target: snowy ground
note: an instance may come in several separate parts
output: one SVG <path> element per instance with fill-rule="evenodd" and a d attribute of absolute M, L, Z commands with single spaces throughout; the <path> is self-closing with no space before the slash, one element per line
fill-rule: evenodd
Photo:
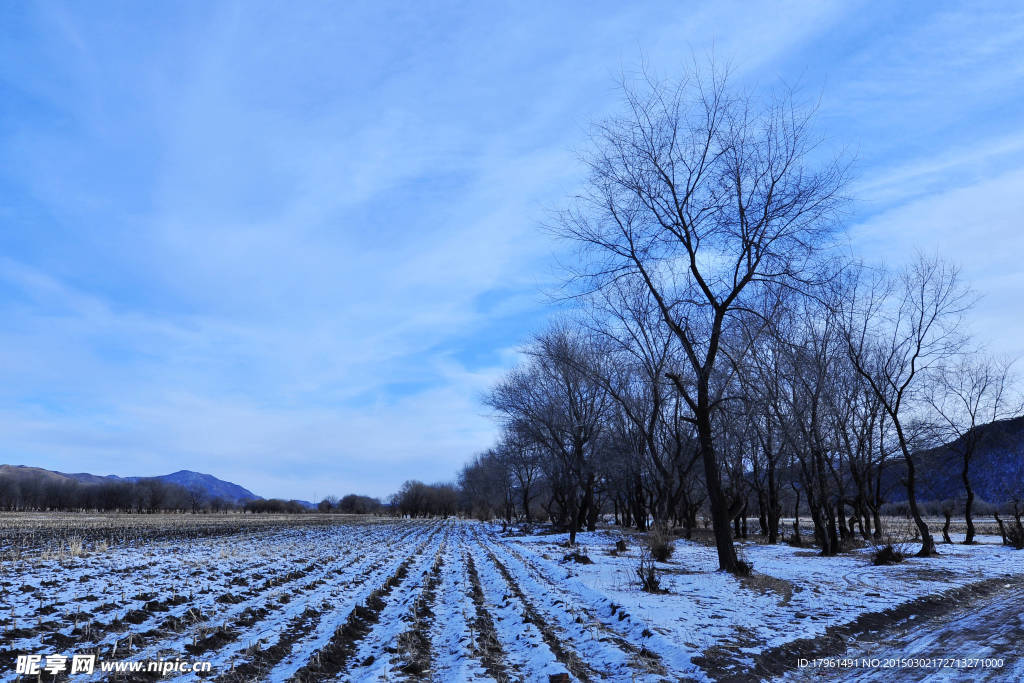
<path fill-rule="evenodd" d="M 211 661 L 213 679 L 223 681 L 280 680 L 544 680 L 565 673 L 573 680 L 671 681 L 753 677 L 759 656 L 800 639 L 824 637 L 833 628 L 927 595 L 939 595 L 967 584 L 1003 577 L 1015 587 L 1024 569 L 1024 553 L 1001 546 L 989 536 L 978 546 L 940 546 L 941 556 L 884 567 L 871 566 L 867 550 L 830 558 L 819 557 L 813 550 L 746 543 L 740 549 L 756 573 L 746 581 L 718 572 L 713 548 L 680 540 L 670 561 L 658 564 L 664 593 L 641 592 L 635 574 L 643 538 L 610 530 L 579 534 L 577 543 L 593 564 L 566 561 L 565 535 L 502 533 L 501 526 L 459 521 L 378 520 L 371 523 L 340 523 L 266 529 L 185 541 L 162 541 L 90 551 L 83 557 L 25 555 L 0 565 L 0 676 L 14 680 L 15 654 L 99 653 L 99 660 L 189 659 Z M 1019 593 L 992 595 L 985 611 L 1008 626 L 990 634 L 969 612 L 954 610 L 919 627 L 909 622 L 894 633 L 857 636 L 847 649 L 856 656 L 915 655 L 966 657 L 1009 656 L 1001 671 L 982 672 L 997 681 L 1024 677 L 1019 652 L 1022 629 Z M 802 681 L 823 674 L 799 669 L 786 675 Z M 843 677 L 871 680 L 871 671 L 845 671 Z M 955 679 L 977 674 L 949 668 L 943 675 Z M 887 678 L 917 680 L 908 670 Z M 626 551 L 613 552 L 619 539 L 626 541 Z"/>
<path fill-rule="evenodd" d="M 845 661 L 848 667 L 841 675 L 848 681 L 918 681 L 926 674 L 929 680 L 942 681 L 1020 681 L 1024 678 L 1024 588 L 1014 586 L 991 597 L 972 602 L 968 605 L 955 607 L 946 614 L 926 621 L 912 619 L 877 634 L 867 633 L 851 642 L 839 661 Z M 786 681 L 812 681 L 838 678 L 837 672 L 808 666 L 784 675 Z"/>

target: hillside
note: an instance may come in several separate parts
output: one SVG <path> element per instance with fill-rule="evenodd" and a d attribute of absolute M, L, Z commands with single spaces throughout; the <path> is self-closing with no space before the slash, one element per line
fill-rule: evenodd
<path fill-rule="evenodd" d="M 58 472 L 47 470 L 42 468 L 20 465 L 5 465 L 0 465 L 0 479 L 17 482 L 18 484 L 30 482 L 55 483 L 61 483 L 70 481 L 73 477 Z"/>
<path fill-rule="evenodd" d="M 991 503 L 1003 503 L 1011 500 L 1024 498 L 1024 416 L 978 426 L 981 440 L 970 466 L 970 478 L 977 497 Z M 958 439 L 946 445 L 918 453 L 915 457 L 919 479 L 918 499 L 937 501 L 961 498 L 965 495 L 960 475 L 962 467 L 962 440 Z M 907 499 L 902 482 L 906 468 L 901 464 L 889 465 L 885 478 L 890 493 L 887 499 L 895 502 Z"/>
<path fill-rule="evenodd" d="M 42 468 L 19 465 L 0 465 L 0 478 L 16 481 L 20 483 L 34 482 L 55 483 L 73 481 L 86 484 L 99 484 L 119 481 L 136 482 L 142 479 L 154 479 L 181 486 L 192 492 L 200 492 L 208 501 L 218 498 L 239 505 L 252 500 L 262 500 L 262 497 L 237 484 L 223 480 L 208 474 L 185 470 L 154 477 L 122 477 L 115 475 L 102 476 L 89 473 L 66 473 L 48 470 Z"/>
<path fill-rule="evenodd" d="M 250 500 L 259 500 L 263 498 L 237 484 L 222 480 L 209 474 L 201 473 L 188 470 L 180 470 L 171 474 L 163 475 L 156 478 L 167 482 L 178 484 L 191 491 L 202 491 L 210 498 L 219 498 L 238 503 L 243 503 Z"/>

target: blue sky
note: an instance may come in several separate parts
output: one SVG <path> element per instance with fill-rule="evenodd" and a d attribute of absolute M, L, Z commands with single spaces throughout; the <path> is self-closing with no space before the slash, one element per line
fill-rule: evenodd
<path fill-rule="evenodd" d="M 0 462 L 91 472 L 148 475 L 188 468 L 236 481 L 263 495 L 310 498 L 356 491 L 386 496 L 406 478 L 449 480 L 468 457 L 491 444 L 496 429 L 479 402 L 481 394 L 516 358 L 516 348 L 550 313 L 544 294 L 557 280 L 554 245 L 538 227 L 581 184 L 578 156 L 589 123 L 617 110 L 616 78 L 645 62 L 663 76 L 682 71 L 695 53 L 730 62 L 740 86 L 797 84 L 809 99 L 820 98 L 819 125 L 829 147 L 856 158 L 849 236 L 857 252 L 898 265 L 915 247 L 951 254 L 983 299 L 970 321 L 977 336 L 999 352 L 1023 353 L 1024 241 L 1024 7 L 1019 3 L 648 3 L 342 3 L 314 2 L 36 3 L 0 1 Z"/>

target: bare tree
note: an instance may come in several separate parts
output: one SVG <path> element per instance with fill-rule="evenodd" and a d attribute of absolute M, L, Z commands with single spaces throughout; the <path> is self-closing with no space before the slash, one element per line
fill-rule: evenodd
<path fill-rule="evenodd" d="M 680 343 L 691 381 L 679 372 L 667 373 L 691 413 L 703 466 L 721 570 L 744 571 L 732 543 L 729 500 L 724 494 L 712 420 L 724 397 L 715 375 L 720 366 L 722 334 L 735 324 L 736 316 L 772 287 L 804 285 L 817 248 L 831 231 L 845 172 L 837 163 L 815 168 L 810 158 L 816 142 L 810 135 L 811 114 L 798 108 L 789 92 L 765 102 L 730 91 L 725 74 L 712 68 L 709 75 L 695 74 L 677 83 L 662 83 L 649 78 L 638 88 L 624 85 L 627 114 L 596 126 L 594 150 L 587 159 L 591 173 L 588 192 L 560 220 L 557 232 L 580 243 L 583 259 L 577 282 L 589 292 L 622 279 L 637 279 L 651 292 L 664 323 Z"/>
<path fill-rule="evenodd" d="M 840 337 L 834 317 L 824 315 L 821 306 L 800 306 L 783 332 L 783 342 L 777 347 L 775 358 L 780 367 L 781 391 L 776 391 L 773 405 L 783 438 L 796 457 L 802 491 L 805 495 L 818 543 L 824 555 L 833 555 L 841 551 L 842 491 L 841 463 L 835 462 L 838 451 L 833 410 L 836 404 L 834 397 L 841 371 L 837 366 L 841 356 Z"/>
<path fill-rule="evenodd" d="M 498 445 L 496 450 L 511 474 L 523 517 L 528 522 L 532 520 L 531 508 L 532 502 L 539 492 L 538 482 L 541 476 L 540 447 L 525 434 L 519 434 L 513 431 L 506 431 Z"/>
<path fill-rule="evenodd" d="M 507 429 L 525 435 L 544 448 L 548 457 L 544 459 L 545 473 L 558 509 L 557 520 L 569 529 L 569 544 L 575 544 L 576 533 L 585 526 L 592 531 L 597 519 L 598 470 L 595 466 L 606 413 L 611 401 L 603 384 L 595 379 L 597 373 L 590 368 L 599 361 L 590 342 L 580 330 L 563 324 L 539 336 L 526 350 L 531 359 L 526 367 L 514 370 L 485 397 L 486 403 L 504 415 Z"/>
<path fill-rule="evenodd" d="M 459 486 L 464 499 L 464 506 L 470 514 L 484 520 L 491 519 L 497 514 L 504 518 L 506 524 L 511 523 L 515 504 L 511 472 L 507 461 L 502 455 L 499 447 L 480 454 L 464 467 L 459 476 Z"/>
<path fill-rule="evenodd" d="M 1011 372 L 1013 361 L 979 354 L 962 358 L 959 363 L 941 368 L 926 400 L 942 419 L 944 441 L 951 441 L 950 448 L 959 452 L 962 465 L 960 473 L 966 496 L 965 502 L 966 544 L 973 544 L 976 531 L 972 515 L 975 493 L 970 481 L 970 465 L 987 433 L 981 428 L 985 423 L 1013 417 L 1021 412 L 1021 405 L 1012 401 L 1009 390 L 1013 380 Z"/>
<path fill-rule="evenodd" d="M 193 514 L 198 513 L 206 501 L 206 493 L 198 489 L 188 489 L 188 498 Z"/>
<path fill-rule="evenodd" d="M 777 543 L 779 523 L 782 515 L 780 470 L 787 453 L 792 453 L 792 448 L 787 449 L 786 429 L 789 425 L 780 418 L 788 383 L 786 376 L 784 359 L 789 355 L 789 344 L 774 321 L 771 334 L 759 335 L 754 331 L 755 338 L 745 342 L 751 350 L 744 362 L 738 365 L 736 375 L 742 400 L 743 412 L 748 426 L 755 438 L 755 445 L 750 449 L 751 483 L 758 497 L 759 520 L 769 543 Z"/>
<path fill-rule="evenodd" d="M 851 287 L 837 304 L 843 311 L 843 332 L 849 357 L 855 369 L 867 382 L 892 424 L 898 448 L 906 468 L 905 482 L 910 510 L 922 540 L 919 556 L 936 554 L 935 543 L 918 507 L 914 455 L 935 432 L 930 427 L 927 400 L 930 385 L 962 350 L 963 339 L 959 331 L 962 315 L 971 304 L 970 293 L 960 284 L 957 269 L 937 258 L 920 255 L 917 261 L 903 270 L 894 278 L 884 274 L 869 274 Z"/>
<path fill-rule="evenodd" d="M 592 328 L 604 344 L 601 352 L 608 361 L 600 365 L 599 379 L 617 405 L 615 414 L 618 418 L 619 465 L 628 481 L 630 512 L 640 530 L 646 530 L 648 515 L 652 516 L 655 523 L 667 523 L 677 510 L 682 494 L 681 486 L 696 459 L 666 436 L 678 421 L 677 400 L 665 377 L 672 364 L 673 336 L 660 320 L 660 312 L 647 287 L 635 280 L 618 280 L 596 294 Z"/>

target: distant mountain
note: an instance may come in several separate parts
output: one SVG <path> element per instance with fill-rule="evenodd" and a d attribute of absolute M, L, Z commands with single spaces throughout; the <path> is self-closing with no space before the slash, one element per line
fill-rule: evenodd
<path fill-rule="evenodd" d="M 124 478 L 113 475 L 100 476 L 87 473 L 71 473 L 53 472 L 56 474 L 73 479 L 80 482 L 87 483 L 104 483 L 112 481 L 133 481 L 138 478 Z"/>
<path fill-rule="evenodd" d="M 1024 416 L 985 424 L 978 427 L 980 442 L 970 464 L 969 475 L 976 497 L 991 503 L 1002 503 L 1018 498 L 1024 498 Z M 961 477 L 963 440 L 959 439 L 948 444 L 916 454 L 914 460 L 918 477 L 918 498 L 923 501 L 940 501 L 961 498 L 965 495 Z M 887 499 L 896 502 L 906 500 L 906 490 L 902 483 L 906 475 L 906 465 L 901 461 L 889 465 L 883 475 L 884 487 L 890 492 Z"/>
<path fill-rule="evenodd" d="M 0 478 L 2 478 L 20 483 L 30 482 L 59 483 L 68 481 L 70 477 L 61 473 L 41 468 L 21 465 L 6 465 L 0 465 Z"/>
<path fill-rule="evenodd" d="M 101 476 L 88 473 L 72 473 L 52 472 L 52 474 L 73 479 L 85 483 L 101 483 L 113 481 L 136 481 L 146 478 L 151 478 L 179 485 L 190 491 L 202 493 L 205 498 L 209 499 L 220 498 L 229 502 L 242 504 L 251 500 L 262 500 L 262 497 L 255 494 L 239 485 L 225 481 L 211 475 L 187 470 L 181 470 L 170 474 L 151 477 L 121 477 L 114 475 Z M 50 472 L 46 470 L 39 470 L 43 472 Z M 35 470 L 40 468 L 29 468 Z"/>
<path fill-rule="evenodd" d="M 244 503 L 250 500 L 259 500 L 263 498 L 254 494 L 240 485 L 225 481 L 211 475 L 187 470 L 181 470 L 167 475 L 162 475 L 155 478 L 171 483 L 178 484 L 191 491 L 202 491 L 208 499 L 218 498 L 237 503 Z"/>

